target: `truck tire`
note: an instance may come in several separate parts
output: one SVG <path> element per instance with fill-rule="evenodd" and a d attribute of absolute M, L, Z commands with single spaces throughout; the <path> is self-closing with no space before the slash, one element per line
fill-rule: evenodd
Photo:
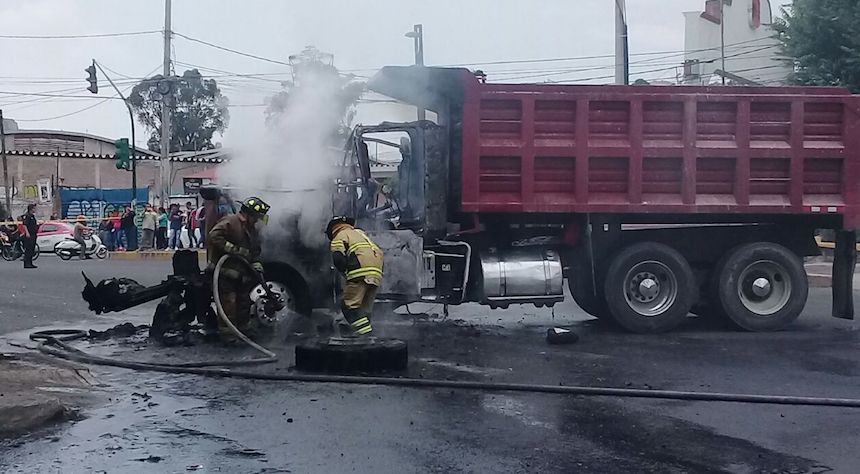
<path fill-rule="evenodd" d="M 267 282 L 274 282 L 283 286 L 286 290 L 287 294 L 284 295 L 287 300 L 287 305 L 290 309 L 303 316 L 310 316 L 313 309 L 312 299 L 308 287 L 307 283 L 300 273 L 288 265 L 282 264 L 265 264 L 265 278 Z"/>
<path fill-rule="evenodd" d="M 605 283 L 605 295 L 610 315 L 620 326 L 629 331 L 639 333 L 658 333 L 668 331 L 679 325 L 687 316 L 695 299 L 696 287 L 695 278 L 689 264 L 679 252 L 665 245 L 652 242 L 646 242 L 633 245 L 621 251 L 613 260 L 608 270 Z"/>
<path fill-rule="evenodd" d="M 599 293 L 595 295 L 589 278 L 582 275 L 572 275 L 568 277 L 568 287 L 575 302 L 583 311 L 592 316 L 599 319 L 607 317 L 608 309 L 605 298 Z"/>
<path fill-rule="evenodd" d="M 393 339 L 379 339 L 371 338 L 366 341 L 357 340 L 353 342 L 336 338 L 316 340 L 296 346 L 295 352 L 296 368 L 304 371 L 346 374 L 355 373 L 367 373 L 406 369 L 408 362 L 408 346 L 404 341 Z"/>
<path fill-rule="evenodd" d="M 806 303 L 808 295 L 808 281 L 804 266 L 800 258 L 790 250 L 778 244 L 766 242 L 759 242 L 743 245 L 731 251 L 719 270 L 718 289 L 719 302 L 722 309 L 733 324 L 748 331 L 772 331 L 781 329 L 799 317 Z"/>

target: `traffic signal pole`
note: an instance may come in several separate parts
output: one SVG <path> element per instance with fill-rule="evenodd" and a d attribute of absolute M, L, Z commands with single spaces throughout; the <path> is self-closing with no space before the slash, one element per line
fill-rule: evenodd
<path fill-rule="evenodd" d="M 101 65 L 94 60 L 92 61 L 113 87 L 117 94 L 123 101 L 127 108 L 129 114 L 131 130 L 131 148 L 130 153 L 132 180 L 131 187 L 132 185 L 132 209 L 136 211 L 137 197 L 137 179 L 136 172 L 135 143 L 135 126 L 133 110 L 130 103 L 113 81 L 105 72 Z"/>
<path fill-rule="evenodd" d="M 170 149 L 171 113 L 168 101 L 163 99 L 161 112 L 160 159 L 161 201 L 161 206 L 168 208 L 170 191 L 172 186 L 172 163 L 170 160 Z M 163 63 L 163 78 L 168 81 L 171 76 L 171 37 L 172 33 L 171 28 L 171 0 L 165 0 L 164 38 Z"/>

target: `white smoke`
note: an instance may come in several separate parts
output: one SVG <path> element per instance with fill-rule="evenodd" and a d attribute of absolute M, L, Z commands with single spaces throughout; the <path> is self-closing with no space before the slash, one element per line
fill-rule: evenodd
<path fill-rule="evenodd" d="M 303 245 L 315 247 L 324 243 L 323 227 L 331 215 L 331 190 L 342 153 L 332 142 L 333 132 L 342 118 L 343 110 L 337 98 L 342 84 L 336 75 L 306 73 L 301 78 L 301 86 L 292 89 L 284 112 L 272 120 L 257 138 L 244 137 L 244 144 L 237 148 L 231 161 L 219 173 L 219 181 L 240 189 L 232 193 L 235 200 L 256 194 L 272 206 L 266 238 L 284 237 L 276 234 L 286 229 L 290 232 L 298 231 Z"/>

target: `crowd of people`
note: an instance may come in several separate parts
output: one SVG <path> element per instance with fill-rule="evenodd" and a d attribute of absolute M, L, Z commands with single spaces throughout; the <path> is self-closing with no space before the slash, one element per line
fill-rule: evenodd
<path fill-rule="evenodd" d="M 109 251 L 121 251 L 175 250 L 186 248 L 205 248 L 206 235 L 202 235 L 205 224 L 204 208 L 198 208 L 190 201 L 183 207 L 178 204 L 171 204 L 168 209 L 147 204 L 139 220 L 140 228 L 137 223 L 137 214 L 130 204 L 125 206 L 119 211 L 112 211 L 102 219 L 96 229 L 85 228 L 89 231 L 94 231 Z M 25 268 L 37 268 L 32 263 L 39 225 L 35 215 L 36 204 L 29 204 L 25 214 L 16 219 L 14 224 L 0 226 L 0 234 L 4 245 L 11 245 L 20 239 L 22 243 Z M 75 233 L 71 238 L 80 243 L 84 238 L 78 227 L 86 225 L 85 216 L 78 216 L 75 222 Z M 57 221 L 57 217 L 52 215 L 48 221 Z"/>
<path fill-rule="evenodd" d="M 104 218 L 98 229 L 100 238 L 110 251 L 159 250 L 172 250 L 181 249 L 185 246 L 182 237 L 185 230 L 190 248 L 203 248 L 206 240 L 200 237 L 201 222 L 204 218 L 202 210 L 195 207 L 192 202 L 187 202 L 184 210 L 177 204 L 171 204 L 167 210 L 163 207 L 155 208 L 152 204 L 147 204 L 140 221 L 140 242 L 138 246 L 138 229 L 135 222 L 136 214 L 129 205 L 121 215 L 118 211 Z"/>

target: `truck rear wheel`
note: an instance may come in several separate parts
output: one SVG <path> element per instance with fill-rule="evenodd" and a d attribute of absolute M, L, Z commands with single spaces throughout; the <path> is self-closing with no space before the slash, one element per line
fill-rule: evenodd
<path fill-rule="evenodd" d="M 801 259 L 788 249 L 778 244 L 766 242 L 741 245 L 730 253 L 719 270 L 718 289 L 719 302 L 724 312 L 735 325 L 749 331 L 772 331 L 781 329 L 799 317 L 806 303 L 808 295 L 808 282 L 806 273 Z"/>
<path fill-rule="evenodd" d="M 620 325 L 627 330 L 638 333 L 658 333 L 673 329 L 685 319 L 693 303 L 696 289 L 695 277 L 687 261 L 680 253 L 665 245 L 652 242 L 646 242 L 630 246 L 617 255 L 610 265 L 605 282 L 605 296 L 610 315 Z"/>

